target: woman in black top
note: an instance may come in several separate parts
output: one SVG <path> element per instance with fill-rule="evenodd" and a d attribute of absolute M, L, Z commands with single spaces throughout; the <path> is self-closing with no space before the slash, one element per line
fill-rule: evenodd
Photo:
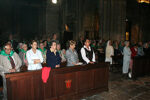
<path fill-rule="evenodd" d="M 56 41 L 51 41 L 50 45 L 50 49 L 47 50 L 47 55 L 46 53 L 47 60 L 46 58 L 47 67 L 56 68 L 60 67 L 61 59 L 60 55 L 59 54 L 56 49 L 57 44 Z"/>

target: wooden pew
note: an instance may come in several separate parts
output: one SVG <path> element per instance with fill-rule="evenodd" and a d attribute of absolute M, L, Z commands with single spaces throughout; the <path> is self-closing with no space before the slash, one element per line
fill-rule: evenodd
<path fill-rule="evenodd" d="M 49 79 L 48 80 L 46 84 L 43 83 L 41 77 L 41 70 L 34 71 L 18 72 L 19 73 L 6 74 L 7 88 L 8 96 L 8 100 L 76 100 L 82 97 L 88 96 L 105 91 L 108 91 L 108 79 L 109 73 L 108 69 L 109 67 L 109 63 L 100 63 L 96 64 L 92 64 L 81 66 L 69 67 L 65 67 L 54 69 L 51 70 Z"/>
<path fill-rule="evenodd" d="M 134 79 L 138 77 L 144 76 L 145 75 L 149 75 L 150 73 L 150 57 L 148 56 L 144 56 L 142 57 L 135 57 L 133 60 L 132 74 L 132 78 Z"/>

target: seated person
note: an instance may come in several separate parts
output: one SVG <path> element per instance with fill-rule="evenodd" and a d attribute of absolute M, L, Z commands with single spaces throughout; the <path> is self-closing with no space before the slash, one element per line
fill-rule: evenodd
<path fill-rule="evenodd" d="M 31 47 L 33 47 L 29 50 L 27 52 L 26 57 L 27 55 L 28 66 L 28 70 L 37 70 L 42 68 L 41 62 L 42 64 L 43 60 L 43 59 L 41 51 L 37 49 L 37 43 L 34 39 L 31 44 Z"/>
<path fill-rule="evenodd" d="M 28 66 L 28 64 L 26 56 L 27 48 L 28 50 L 27 44 L 23 44 L 22 47 L 22 48 L 19 53 L 19 57 L 20 57 L 22 61 L 22 65 Z"/>
<path fill-rule="evenodd" d="M 78 57 L 77 51 L 75 49 L 76 42 L 72 40 L 70 41 L 69 42 L 69 48 L 66 52 L 67 64 L 67 66 L 73 66 L 78 65 L 79 60 Z"/>
<path fill-rule="evenodd" d="M 19 71 L 22 64 L 21 60 L 17 53 L 13 51 L 12 52 L 12 48 L 10 44 L 6 44 L 4 47 L 4 49 L 1 53 L 0 58 L 0 75 L 2 76 L 3 80 L 3 93 L 4 97 L 3 95 L 3 100 L 7 100 L 7 89 L 5 74 L 3 73 L 8 73 L 15 72 Z"/>
<path fill-rule="evenodd" d="M 50 49 L 47 50 L 46 58 L 47 57 L 46 59 L 47 67 L 56 68 L 60 67 L 61 59 L 60 55 L 59 54 L 56 49 L 57 44 L 56 41 L 52 40 L 50 43 Z"/>
<path fill-rule="evenodd" d="M 95 55 L 94 51 L 90 46 L 90 41 L 91 40 L 87 39 L 84 41 L 84 45 L 81 49 L 81 55 L 83 60 L 86 64 L 90 64 L 88 63 L 93 64 L 94 64 L 95 60 Z"/>

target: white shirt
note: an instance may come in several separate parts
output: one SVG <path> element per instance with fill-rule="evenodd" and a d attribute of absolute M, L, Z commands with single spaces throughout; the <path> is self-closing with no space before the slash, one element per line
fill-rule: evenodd
<path fill-rule="evenodd" d="M 27 56 L 28 66 L 28 70 L 37 70 L 42 68 L 41 62 L 42 64 L 43 60 L 43 59 L 41 51 L 37 50 L 36 49 L 36 53 L 33 52 L 31 48 L 29 51 L 28 49 L 26 56 Z M 35 64 L 34 63 L 34 59 L 40 59 L 41 63 Z"/>
<path fill-rule="evenodd" d="M 85 48 L 90 51 L 91 51 L 91 47 L 89 45 L 89 49 L 85 46 L 81 48 L 81 55 L 83 60 L 88 64 L 90 61 L 86 56 L 86 53 L 84 48 Z M 95 62 L 95 54 L 93 50 L 93 56 L 92 61 Z"/>

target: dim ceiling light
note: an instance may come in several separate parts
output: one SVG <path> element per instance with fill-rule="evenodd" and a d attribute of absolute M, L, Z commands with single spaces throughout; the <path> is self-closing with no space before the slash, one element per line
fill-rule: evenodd
<path fill-rule="evenodd" d="M 53 5 L 54 4 L 57 4 L 57 0 L 52 0 Z"/>
<path fill-rule="evenodd" d="M 150 4 L 150 0 L 138 0 L 138 3 L 146 3 Z"/>

